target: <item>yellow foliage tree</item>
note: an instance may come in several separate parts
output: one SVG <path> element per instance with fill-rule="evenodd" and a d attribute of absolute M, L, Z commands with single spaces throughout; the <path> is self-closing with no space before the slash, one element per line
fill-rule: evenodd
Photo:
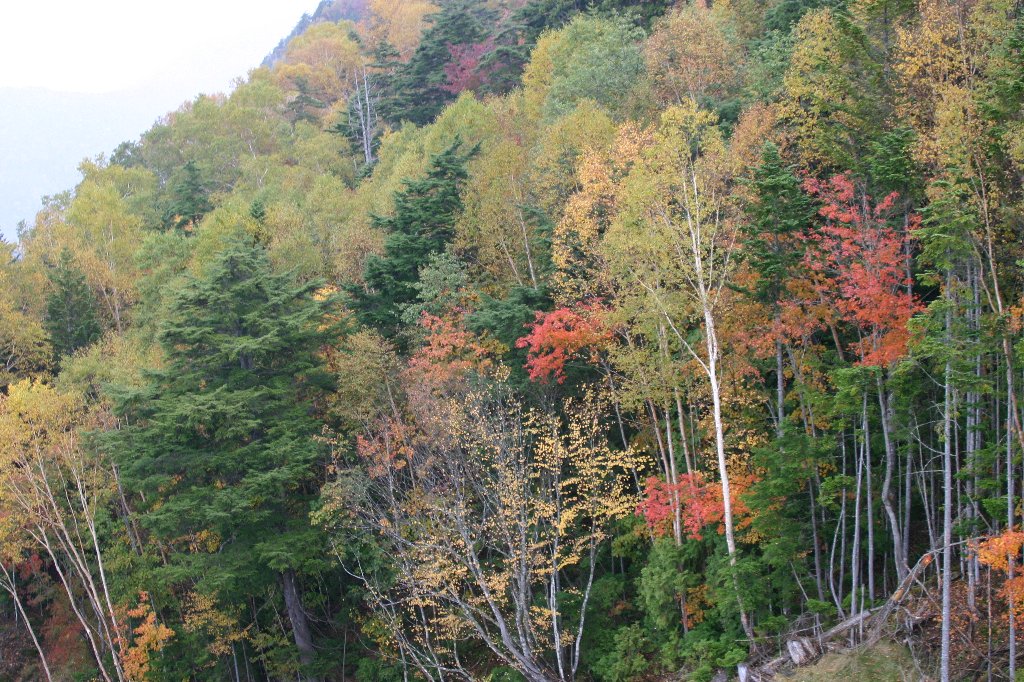
<path fill-rule="evenodd" d="M 470 638 L 487 647 L 494 657 L 534 682 L 573 679 L 577 673 L 598 548 L 608 537 L 611 522 L 632 513 L 637 501 L 626 485 L 634 454 L 610 449 L 605 430 L 606 398 L 594 392 L 563 404 L 559 415 L 525 407 L 510 391 L 500 372 L 497 384 L 457 400 L 442 400 L 416 426 L 420 436 L 364 442 L 361 452 L 371 462 L 368 488 L 340 482 L 328 497 L 339 514 L 357 513 L 365 525 L 379 536 L 394 561 L 395 579 L 383 582 L 357 564 L 350 569 L 365 579 L 383 640 L 392 642 L 403 657 L 431 680 L 452 673 L 471 676 L 459 654 L 460 641 Z M 562 599 L 565 593 L 573 594 L 579 611 L 568 618 Z M 349 497 L 363 488 L 365 493 L 357 508 Z M 577 576 L 572 586 L 563 580 L 570 571 Z"/>
<path fill-rule="evenodd" d="M 0 395 L 0 516 L 16 516 L 21 519 L 22 543 L 33 550 L 48 556 L 92 650 L 101 677 L 107 682 L 127 680 L 121 661 L 126 645 L 118 614 L 110 592 L 98 528 L 98 515 L 112 492 L 113 473 L 106 462 L 81 447 L 78 430 L 105 428 L 102 414 L 90 413 L 80 398 L 72 394 L 61 393 L 46 385 L 26 380 L 10 386 L 7 395 Z M 112 663 L 106 663 L 105 651 L 116 652 Z"/>
<path fill-rule="evenodd" d="M 657 97 L 663 103 L 681 104 L 685 98 L 701 101 L 707 98 L 721 97 L 737 84 L 743 58 L 734 36 L 730 36 L 723 26 L 725 20 L 704 4 L 694 3 L 670 11 L 658 24 L 655 30 L 645 44 L 644 53 L 648 71 Z"/>
<path fill-rule="evenodd" d="M 408 59 L 415 49 L 431 15 L 440 9 L 434 4 L 424 0 L 368 0 L 369 17 L 364 23 L 364 33 L 367 39 L 367 44 L 374 48 L 384 42 L 395 48 L 403 59 Z"/>

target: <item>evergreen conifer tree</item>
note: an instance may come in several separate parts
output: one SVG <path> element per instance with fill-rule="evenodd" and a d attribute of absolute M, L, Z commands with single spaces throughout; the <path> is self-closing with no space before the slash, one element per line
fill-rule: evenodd
<path fill-rule="evenodd" d="M 330 386 L 317 354 L 331 331 L 323 319 L 332 301 L 314 296 L 316 284 L 295 285 L 290 276 L 274 273 L 263 249 L 239 237 L 227 244 L 202 276 L 187 281 L 173 298 L 158 337 L 166 358 L 164 367 L 150 373 L 148 386 L 120 396 L 120 409 L 132 426 L 111 435 L 127 489 L 146 501 L 141 513 L 142 526 L 162 545 L 175 547 L 160 575 L 166 589 L 187 582 L 188 588 L 229 600 L 267 593 L 282 594 L 303 668 L 308 671 L 316 656 L 299 589 L 302 576 L 319 569 L 326 553 L 321 531 L 309 523 L 308 513 L 324 476 L 322 447 L 315 439 L 319 427 L 313 411 L 313 400 Z"/>
<path fill-rule="evenodd" d="M 172 186 L 172 196 L 164 217 L 168 227 L 191 231 L 207 212 L 213 207 L 209 197 L 209 190 L 197 165 L 192 161 L 188 161 L 181 169 L 179 176 Z"/>
<path fill-rule="evenodd" d="M 445 105 L 455 99 L 456 94 L 444 88 L 448 77 L 445 68 L 454 60 L 451 47 L 480 43 L 487 37 L 480 16 L 481 10 L 465 0 L 450 0 L 442 4 L 442 10 L 434 16 L 433 23 L 424 33 L 420 43 L 408 62 L 399 66 L 394 72 L 381 105 L 381 111 L 385 118 L 394 123 L 409 121 L 418 125 L 430 124 Z"/>
<path fill-rule="evenodd" d="M 764 148 L 760 165 L 755 169 L 751 185 L 756 198 L 747 209 L 752 221 L 744 226 L 744 248 L 747 260 L 760 275 L 755 296 L 760 301 L 774 306 L 781 295 L 783 284 L 802 259 L 804 250 L 799 237 L 809 226 L 814 214 L 814 207 L 791 167 L 784 162 L 776 146 L 769 142 Z"/>
<path fill-rule="evenodd" d="M 420 268 L 428 263 L 429 257 L 442 251 L 453 236 L 455 223 L 463 208 L 459 190 L 467 178 L 466 161 L 476 152 L 475 148 L 464 154 L 459 152 L 463 144 L 458 138 L 447 149 L 432 158 L 431 167 L 425 178 L 405 181 L 405 188 L 395 195 L 393 216 L 374 216 L 373 225 L 387 234 L 383 256 L 371 256 L 367 261 L 364 274 L 365 287 L 349 287 L 353 307 L 363 323 L 375 327 L 390 338 L 397 337 L 401 324 L 401 312 L 404 306 L 417 300 L 418 291 L 413 285 L 418 281 Z"/>
<path fill-rule="evenodd" d="M 750 185 L 754 192 L 754 200 L 747 208 L 751 221 L 743 227 L 744 256 L 751 267 L 759 276 L 751 295 L 770 309 L 774 326 L 776 396 L 775 407 L 776 435 L 781 438 L 785 428 L 785 397 L 784 342 L 780 334 L 782 302 L 787 283 L 796 273 L 802 262 L 805 251 L 802 237 L 808 230 L 815 213 L 815 207 L 803 188 L 792 167 L 785 163 L 775 145 L 769 141 L 764 147 L 760 164 L 755 170 Z"/>
<path fill-rule="evenodd" d="M 58 357 L 69 355 L 81 348 L 90 345 L 101 336 L 102 330 L 97 314 L 96 300 L 86 281 L 85 276 L 77 266 L 71 252 L 65 248 L 62 252 L 59 261 L 47 274 L 53 288 L 47 299 L 45 328 L 50 338 L 52 348 Z"/>

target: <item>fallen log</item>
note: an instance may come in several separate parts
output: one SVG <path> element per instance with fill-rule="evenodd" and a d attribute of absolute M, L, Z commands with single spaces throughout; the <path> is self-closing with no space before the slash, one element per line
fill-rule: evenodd
<path fill-rule="evenodd" d="M 831 649 L 831 641 L 866 623 L 868 635 L 854 646 L 840 648 L 849 649 L 876 643 L 881 636 L 885 624 L 896 608 L 903 602 L 920 573 L 930 564 L 939 550 L 933 549 L 922 555 L 914 566 L 885 603 L 872 609 L 866 609 L 847 618 L 814 638 L 794 637 L 786 640 L 784 654 L 763 662 L 746 662 L 739 665 L 737 671 L 740 682 L 767 682 L 773 679 L 778 672 L 786 668 L 803 666 L 812 663 Z"/>

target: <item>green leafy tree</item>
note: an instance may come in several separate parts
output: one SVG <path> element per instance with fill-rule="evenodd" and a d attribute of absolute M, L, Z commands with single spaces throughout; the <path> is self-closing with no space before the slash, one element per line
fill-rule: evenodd
<path fill-rule="evenodd" d="M 643 51 L 640 45 L 645 33 L 623 17 L 603 18 L 589 15 L 576 17 L 565 28 L 542 37 L 524 74 L 524 87 L 529 105 L 538 107 L 544 118 L 551 120 L 568 113 L 584 100 L 592 100 L 614 117 L 624 117 L 631 97 L 645 70 Z"/>
<path fill-rule="evenodd" d="M 275 274 L 263 249 L 237 237 L 220 252 L 201 277 L 186 280 L 171 301 L 158 338 L 167 360 L 162 368 L 150 372 L 150 382 L 141 389 L 121 396 L 120 409 L 134 425 L 111 436 L 127 487 L 145 500 L 140 522 L 160 545 L 173 549 L 161 574 L 165 587 L 187 585 L 202 593 L 239 598 L 281 590 L 303 670 L 309 670 L 315 659 L 313 639 L 298 589 L 301 578 L 320 567 L 323 542 L 307 518 L 323 475 L 312 402 L 329 384 L 317 354 L 331 330 L 323 321 L 331 302 L 315 296 L 315 284 L 295 285 L 288 275 Z"/>
<path fill-rule="evenodd" d="M 53 289 L 47 299 L 45 327 L 55 354 L 59 357 L 69 355 L 80 349 L 93 343 L 99 338 L 102 332 L 98 317 L 96 300 L 83 274 L 76 264 L 70 251 L 66 248 L 62 251 L 59 262 L 47 273 Z"/>
<path fill-rule="evenodd" d="M 387 233 L 383 255 L 367 258 L 364 275 L 365 287 L 351 286 L 349 290 L 353 306 L 362 322 L 378 329 L 390 337 L 395 336 L 400 328 L 402 309 L 418 299 L 419 269 L 428 263 L 432 255 L 440 253 L 454 235 L 455 223 L 462 210 L 460 188 L 467 178 L 466 161 L 477 152 L 475 148 L 461 153 L 462 141 L 457 139 L 447 149 L 432 158 L 431 167 L 425 178 L 405 181 L 403 190 L 395 195 L 395 212 L 389 217 L 373 216 L 373 226 Z"/>

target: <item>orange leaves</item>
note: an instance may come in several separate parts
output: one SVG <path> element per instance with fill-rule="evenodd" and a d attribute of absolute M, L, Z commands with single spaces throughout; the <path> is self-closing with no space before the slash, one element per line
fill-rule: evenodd
<path fill-rule="evenodd" d="M 709 598 L 710 586 L 705 583 L 692 588 L 687 589 L 685 604 L 685 615 L 687 627 L 691 628 L 704 621 L 706 611 L 712 607 L 713 605 Z"/>
<path fill-rule="evenodd" d="M 578 312 L 567 308 L 561 308 L 548 313 L 537 312 L 530 333 L 516 341 L 516 348 L 529 348 L 526 367 L 532 380 L 546 382 L 554 375 L 558 383 L 563 383 L 566 377 L 564 371 L 566 363 L 586 349 L 592 360 L 597 352 L 611 337 L 610 332 L 602 327 L 601 321 L 597 316 L 601 309 L 599 304 L 581 306 Z"/>
<path fill-rule="evenodd" d="M 130 618 L 141 620 L 133 630 L 132 644 L 126 648 L 122 647 L 121 660 L 126 678 L 133 682 L 139 682 L 146 679 L 150 669 L 150 656 L 162 649 L 166 642 L 173 637 L 174 632 L 156 620 L 156 615 L 149 602 L 149 595 L 145 592 L 139 592 L 139 604 L 126 612 Z"/>
<path fill-rule="evenodd" d="M 471 372 L 483 373 L 492 367 L 495 348 L 489 347 L 463 326 L 461 316 L 454 314 L 441 317 L 424 312 L 420 320 L 420 326 L 427 331 L 425 344 L 415 352 L 409 362 L 407 372 L 415 381 L 426 383 L 429 387 L 441 388 L 457 382 Z"/>
<path fill-rule="evenodd" d="M 808 178 L 804 184 L 806 190 L 823 202 L 819 214 L 824 220 L 807 255 L 807 265 L 816 276 L 814 287 L 822 299 L 830 301 L 842 317 L 861 331 L 860 340 L 852 345 L 860 357 L 859 364 L 871 366 L 888 366 L 904 355 L 910 338 L 907 323 L 921 308 L 920 302 L 907 290 L 912 282 L 908 273 L 908 245 L 910 231 L 920 218 L 911 215 L 909 229 L 900 232 L 889 225 L 888 219 L 898 195 L 892 193 L 877 204 L 853 182 L 848 174 L 841 174 L 825 182 Z"/>
<path fill-rule="evenodd" d="M 979 561 L 983 564 L 1004 572 L 1008 571 L 1009 566 L 1008 561 L 1010 556 L 1018 557 L 1024 545 L 1024 532 L 1008 530 L 1001 534 L 979 542 L 976 546 Z"/>
<path fill-rule="evenodd" d="M 1007 575 L 999 594 L 1007 601 L 1010 612 L 1018 623 L 1024 613 L 1024 576 L 1019 573 L 1010 578 L 1010 561 L 1014 561 L 1017 571 L 1021 570 L 1018 560 L 1024 545 L 1024 532 L 1011 529 L 1000 534 L 981 541 L 973 546 L 981 563 Z"/>
<path fill-rule="evenodd" d="M 368 473 L 372 477 L 384 476 L 390 471 L 404 468 L 413 455 L 413 449 L 409 443 L 415 429 L 396 419 L 383 419 L 371 435 L 358 435 L 356 441 L 357 451 L 366 464 Z"/>

